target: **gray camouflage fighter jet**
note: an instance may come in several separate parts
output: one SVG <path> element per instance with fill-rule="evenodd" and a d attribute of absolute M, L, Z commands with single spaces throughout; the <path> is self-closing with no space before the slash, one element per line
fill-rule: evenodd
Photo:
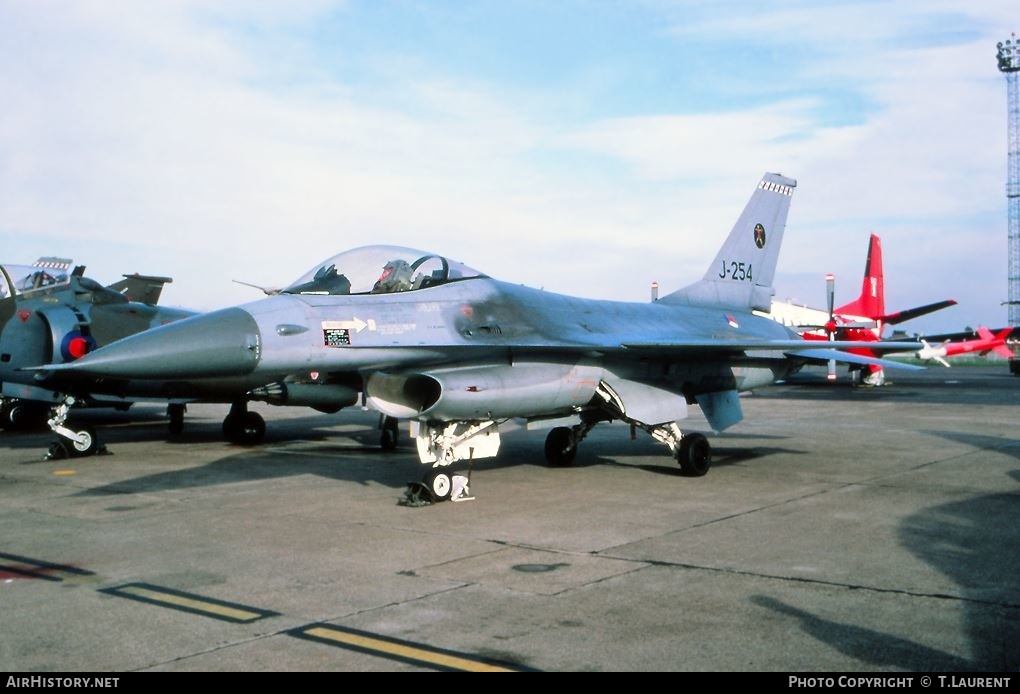
<path fill-rule="evenodd" d="M 226 439 L 248 446 L 262 441 L 266 425 L 257 413 L 247 411 L 248 400 L 263 400 L 276 405 L 304 405 L 332 413 L 339 409 L 337 388 L 309 388 L 294 377 L 279 385 L 252 392 L 253 382 L 229 378 L 206 381 L 194 388 L 185 388 L 172 380 L 162 382 L 136 381 L 127 389 L 119 381 L 95 383 L 93 388 L 74 387 L 72 393 L 56 379 L 42 383 L 28 368 L 71 362 L 104 345 L 145 330 L 198 314 L 192 311 L 157 306 L 163 287 L 172 278 L 131 274 L 106 287 L 84 275 L 85 266 L 74 266 L 70 259 L 45 257 L 30 265 L 0 264 L 0 427 L 27 428 L 47 422 L 58 437 L 49 455 L 88 456 L 101 448 L 94 431 L 87 427 L 75 430 L 64 426 L 72 407 L 113 407 L 125 410 L 137 401 L 166 403 L 171 435 L 183 431 L 186 405 L 192 401 L 227 402 L 232 404 L 223 428 Z M 344 405 L 357 402 L 357 390 L 346 389 Z"/>
<path fill-rule="evenodd" d="M 319 387 L 345 405 L 356 388 L 364 404 L 392 418 L 411 421 L 421 462 L 431 468 L 423 483 L 434 501 L 467 493 L 447 465 L 497 455 L 500 425 L 515 419 L 551 428 L 544 447 L 550 465 L 570 464 L 586 434 L 599 422 L 622 420 L 642 429 L 667 446 L 686 475 L 705 475 L 711 463 L 711 448 L 704 434 L 682 431 L 677 423 L 696 402 L 715 431 L 723 431 L 743 418 L 738 392 L 767 385 L 797 369 L 808 358 L 903 366 L 838 350 L 855 347 L 902 349 L 900 343 L 807 342 L 789 328 L 751 313 L 770 307 L 773 277 L 795 181 L 777 174 L 765 174 L 703 279 L 651 303 L 630 303 L 574 298 L 495 280 L 463 264 L 435 254 L 388 246 L 370 246 L 343 253 L 321 264 L 280 293 L 252 303 L 195 317 L 119 341 L 70 364 L 52 367 L 42 378 L 77 378 L 87 385 L 172 380 L 186 388 L 223 378 L 243 379 L 261 391 L 286 388 L 286 379 L 309 373 L 308 388 Z"/>
<path fill-rule="evenodd" d="M 15 428 L 43 422 L 50 408 L 63 400 L 64 394 L 39 386 L 25 367 L 70 362 L 99 347 L 126 336 L 193 315 L 193 312 L 157 306 L 162 287 L 173 279 L 132 274 L 108 287 L 84 276 L 84 266 L 73 267 L 70 259 L 45 257 L 30 265 L 0 264 L 0 425 Z M 104 404 L 101 398 L 88 398 L 92 404 Z M 107 405 L 129 405 L 121 401 L 106 401 Z"/>

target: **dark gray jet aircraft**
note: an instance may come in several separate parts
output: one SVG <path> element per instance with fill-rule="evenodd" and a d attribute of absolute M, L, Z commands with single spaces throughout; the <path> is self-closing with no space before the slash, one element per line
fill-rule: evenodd
<path fill-rule="evenodd" d="M 782 325 L 751 313 L 770 308 L 773 278 L 795 181 L 777 174 L 765 174 L 703 279 L 651 303 L 628 303 L 574 298 L 495 280 L 467 266 L 435 254 L 388 246 L 362 247 L 323 262 L 280 293 L 243 306 L 221 310 L 143 333 L 96 351 L 71 364 L 52 367 L 44 377 L 77 378 L 89 386 L 118 384 L 126 390 L 146 382 L 173 381 L 184 389 L 225 378 L 246 382 L 259 392 L 287 391 L 286 379 L 307 373 L 306 388 L 322 388 L 323 398 L 345 406 L 358 391 L 364 404 L 391 418 L 410 421 L 421 462 L 431 468 L 422 483 L 434 501 L 465 496 L 465 477 L 449 474 L 451 463 L 496 456 L 500 443 L 499 426 L 514 421 L 550 428 L 544 450 L 550 465 L 569 465 L 586 434 L 599 422 L 621 420 L 642 429 L 667 446 L 686 475 L 705 475 L 712 459 L 706 436 L 680 430 L 690 404 L 698 403 L 713 430 L 723 431 L 743 419 L 739 391 L 766 386 L 796 370 L 809 358 L 903 366 L 838 350 L 855 347 L 902 349 L 900 343 L 809 342 Z"/>
<path fill-rule="evenodd" d="M 88 428 L 73 430 L 64 426 L 71 407 L 89 406 L 127 408 L 134 402 L 151 400 L 167 404 L 171 433 L 181 433 L 186 403 L 198 400 L 233 403 L 223 427 L 229 441 L 248 445 L 260 442 L 266 426 L 259 414 L 247 411 L 247 400 L 264 400 L 279 405 L 305 405 L 335 412 L 336 391 L 325 388 L 307 388 L 293 378 L 271 388 L 252 391 L 252 382 L 230 378 L 210 380 L 189 388 L 171 379 L 164 382 L 136 382 L 126 389 L 117 381 L 96 382 L 92 388 L 69 387 L 55 379 L 44 383 L 26 368 L 69 363 L 116 340 L 198 314 L 192 311 L 157 306 L 163 286 L 172 278 L 132 274 L 106 287 L 84 275 L 84 266 L 72 267 L 71 259 L 41 258 L 30 266 L 0 264 L 0 426 L 15 428 L 39 425 L 45 420 L 60 437 L 57 443 L 68 456 L 90 455 L 100 446 L 94 431 Z M 357 391 L 347 391 L 345 405 L 357 401 Z M 321 402 L 325 392 L 331 392 L 325 405 Z"/>
<path fill-rule="evenodd" d="M 42 422 L 50 408 L 64 400 L 64 394 L 41 386 L 24 367 L 68 363 L 99 347 L 129 335 L 193 315 L 193 312 L 156 306 L 163 286 L 170 278 L 133 274 L 107 287 L 84 276 L 84 265 L 73 268 L 71 259 L 41 258 L 31 266 L 6 264 L 0 267 L 0 425 L 16 428 Z M 106 400 L 101 397 L 88 398 L 89 404 L 130 405 L 122 401 Z"/>

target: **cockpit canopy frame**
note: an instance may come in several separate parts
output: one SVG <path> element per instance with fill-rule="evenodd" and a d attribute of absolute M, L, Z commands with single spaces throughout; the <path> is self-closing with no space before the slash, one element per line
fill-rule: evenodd
<path fill-rule="evenodd" d="M 26 265 L 4 264 L 0 273 L 0 299 L 16 296 L 28 295 L 38 291 L 59 289 L 70 284 L 70 273 L 67 267 L 44 267 L 37 265 Z"/>
<path fill-rule="evenodd" d="M 436 254 L 404 247 L 374 245 L 357 248 L 337 255 L 321 263 L 283 290 L 283 294 L 312 295 L 336 295 L 385 294 L 420 290 L 462 280 L 487 276 L 461 263 Z"/>

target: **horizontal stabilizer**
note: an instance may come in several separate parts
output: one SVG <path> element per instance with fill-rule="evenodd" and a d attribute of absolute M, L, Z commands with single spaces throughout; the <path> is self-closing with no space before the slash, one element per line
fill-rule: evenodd
<path fill-rule="evenodd" d="M 886 324 L 895 325 L 957 304 L 956 300 L 950 299 L 894 313 L 884 316 L 876 316 L 875 318 Z"/>

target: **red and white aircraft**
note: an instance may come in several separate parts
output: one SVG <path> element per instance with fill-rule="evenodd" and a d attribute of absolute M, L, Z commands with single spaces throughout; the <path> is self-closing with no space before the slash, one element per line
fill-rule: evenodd
<path fill-rule="evenodd" d="M 885 325 L 896 325 L 906 321 L 957 304 L 955 300 L 949 299 L 893 313 L 886 313 L 884 290 L 884 274 L 881 243 L 877 235 L 871 233 L 861 292 L 857 299 L 834 309 L 834 276 L 827 274 L 828 311 L 774 301 L 769 317 L 797 330 L 807 339 L 828 340 L 879 341 Z M 860 376 L 866 385 L 883 385 L 884 373 L 880 366 L 866 366 L 859 371 L 851 371 L 852 377 Z M 869 349 L 854 349 L 849 351 L 871 357 L 877 356 Z M 830 361 L 828 379 L 836 380 L 835 363 Z"/>

